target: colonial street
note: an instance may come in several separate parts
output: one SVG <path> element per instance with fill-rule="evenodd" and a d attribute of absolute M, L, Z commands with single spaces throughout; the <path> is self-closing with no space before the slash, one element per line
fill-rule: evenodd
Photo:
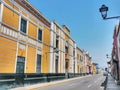
<path fill-rule="evenodd" d="M 81 78 L 79 79 L 67 82 L 66 82 L 59 84 L 49 86 L 37 89 L 35 90 L 103 90 L 103 87 L 101 85 L 104 81 L 105 80 L 105 76 L 101 75 L 101 74 L 97 75 L 94 75 L 86 77 Z"/>

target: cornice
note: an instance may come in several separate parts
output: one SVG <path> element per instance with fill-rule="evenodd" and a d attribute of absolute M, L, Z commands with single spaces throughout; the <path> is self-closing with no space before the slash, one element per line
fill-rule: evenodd
<path fill-rule="evenodd" d="M 42 13 L 35 8 L 26 0 L 14 0 L 17 2 L 21 5 L 31 13 L 37 18 L 41 21 L 47 26 L 50 27 L 51 24 L 49 20 L 42 15 Z"/>

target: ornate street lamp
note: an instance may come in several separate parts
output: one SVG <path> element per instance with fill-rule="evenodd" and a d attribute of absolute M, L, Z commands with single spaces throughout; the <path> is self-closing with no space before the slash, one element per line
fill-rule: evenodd
<path fill-rule="evenodd" d="M 108 7 L 104 5 L 103 4 L 99 10 L 101 13 L 103 19 L 106 19 L 107 15 Z"/>
<path fill-rule="evenodd" d="M 103 4 L 99 10 L 101 13 L 103 20 L 112 19 L 119 19 L 118 30 L 120 29 L 120 16 L 108 17 L 107 16 L 108 7 L 104 5 Z M 118 77 L 120 81 L 120 72 L 119 74 L 118 72 L 117 79 Z M 106 57 L 109 58 L 109 55 L 107 53 Z M 117 68 L 119 64 L 120 63 L 117 63 Z M 109 65 L 108 68 L 109 69 Z M 117 71 L 119 72 L 119 70 Z M 112 57 L 112 59 L 113 59 L 113 58 Z M 110 62 L 110 61 L 109 60 L 109 62 Z M 108 62 L 108 64 L 109 64 L 109 63 Z M 108 70 L 108 71 L 109 71 L 110 70 Z"/>
<path fill-rule="evenodd" d="M 101 13 L 102 17 L 104 20 L 109 19 L 120 19 L 120 16 L 108 17 L 107 16 L 107 11 L 109 10 L 107 6 L 103 4 L 101 7 L 100 9 L 99 7 L 99 12 Z"/>

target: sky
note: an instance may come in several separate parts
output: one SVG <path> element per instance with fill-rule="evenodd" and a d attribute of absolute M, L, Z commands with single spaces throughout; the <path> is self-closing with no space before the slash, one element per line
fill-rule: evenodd
<path fill-rule="evenodd" d="M 111 55 L 113 39 L 113 33 L 115 25 L 117 25 L 119 21 L 116 19 L 107 20 L 103 20 L 99 11 L 99 7 L 100 8 L 102 4 L 104 4 L 109 7 L 108 16 L 108 17 L 113 16 L 119 16 L 120 14 L 120 9 L 119 11 L 120 5 L 120 0 L 27 0 L 35 7 L 47 18 L 51 21 L 55 20 L 60 25 L 64 24 L 68 26 L 70 30 L 71 34 L 70 34 L 74 41 L 75 40 L 76 42 L 78 47 L 79 47 L 88 51 L 92 57 L 93 62 L 98 63 L 100 67 L 104 67 L 103 68 L 107 67 L 107 63 L 106 62 L 110 60 L 106 58 L 106 54 L 107 54 Z"/>

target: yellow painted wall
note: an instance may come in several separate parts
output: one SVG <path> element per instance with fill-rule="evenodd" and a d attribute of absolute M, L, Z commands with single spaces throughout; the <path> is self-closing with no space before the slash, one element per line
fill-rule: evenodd
<path fill-rule="evenodd" d="M 16 51 L 17 43 L 11 40 L 1 37 L 0 38 L 0 73 L 14 73 L 15 64 L 16 58 Z"/>
<path fill-rule="evenodd" d="M 65 27 L 63 27 L 64 30 L 67 35 L 70 35 L 70 31 Z"/>
<path fill-rule="evenodd" d="M 37 21 L 34 19 L 30 17 L 29 19 L 36 24 L 37 24 Z"/>
<path fill-rule="evenodd" d="M 56 33 L 59 34 L 59 27 L 56 26 Z"/>
<path fill-rule="evenodd" d="M 8 0 L 4 0 L 6 3 L 16 10 L 19 11 L 19 8 L 14 5 Z"/>
<path fill-rule="evenodd" d="M 48 28 L 44 27 L 44 31 L 43 35 L 44 33 L 43 38 L 43 42 L 49 45 L 50 45 L 50 30 Z"/>
<path fill-rule="evenodd" d="M 45 45 L 43 45 L 43 51 L 42 64 L 42 72 L 44 73 L 48 73 L 49 72 L 49 68 L 50 60 L 49 62 L 50 58 L 50 53 L 47 52 L 50 52 L 50 47 Z M 49 45 L 50 45 L 50 30 L 46 28 L 44 28 L 43 42 Z"/>
<path fill-rule="evenodd" d="M 22 12 L 23 15 L 27 17 L 27 14 L 24 12 Z"/>
<path fill-rule="evenodd" d="M 17 29 L 18 29 L 19 23 L 19 16 L 13 11 L 9 9 L 5 6 L 4 5 L 3 15 L 3 19 L 2 17 L 3 23 L 4 23 L 9 25 Z"/>
<path fill-rule="evenodd" d="M 18 56 L 26 57 L 26 48 L 24 49 L 18 48 Z"/>
<path fill-rule="evenodd" d="M 93 74 L 96 74 L 96 66 L 94 65 L 92 65 L 92 68 Z"/>
<path fill-rule="evenodd" d="M 50 58 L 50 53 L 48 53 L 50 49 L 48 46 L 44 45 L 43 47 L 43 51 L 42 64 L 42 73 L 48 73 L 49 72 L 49 68 L 50 60 L 49 62 Z"/>
<path fill-rule="evenodd" d="M 26 66 L 26 73 L 35 73 L 36 71 L 35 72 L 36 66 L 36 49 L 30 46 L 28 46 L 27 60 L 26 63 L 27 61 Z"/>
<path fill-rule="evenodd" d="M 29 23 L 28 28 L 28 35 L 33 37 L 36 38 L 37 38 L 37 27 L 31 23 Z"/>

